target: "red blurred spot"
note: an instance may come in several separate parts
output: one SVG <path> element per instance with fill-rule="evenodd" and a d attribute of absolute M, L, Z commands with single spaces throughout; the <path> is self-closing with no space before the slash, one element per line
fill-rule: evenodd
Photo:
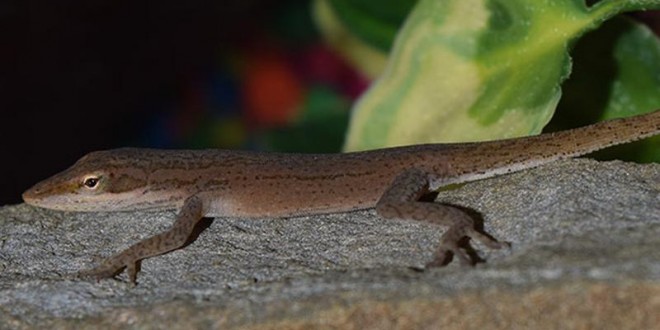
<path fill-rule="evenodd" d="M 282 126 L 292 121 L 299 112 L 303 96 L 302 84 L 288 65 L 283 57 L 271 53 L 255 55 L 246 63 L 243 85 L 243 96 L 248 118 L 252 122 L 260 126 Z"/>

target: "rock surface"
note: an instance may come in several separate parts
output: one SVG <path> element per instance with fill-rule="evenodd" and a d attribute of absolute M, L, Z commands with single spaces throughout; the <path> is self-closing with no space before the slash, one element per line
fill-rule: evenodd
<path fill-rule="evenodd" d="M 511 242 L 511 249 L 494 251 L 473 242 L 474 251 L 486 261 L 472 268 L 453 263 L 443 268 L 419 270 L 432 256 L 442 231 L 426 224 L 381 220 L 373 210 L 348 213 L 272 220 L 208 219 L 201 225 L 198 237 L 188 247 L 144 261 L 135 287 L 123 281 L 105 280 L 98 283 L 78 280 L 70 275 L 93 264 L 95 257 L 106 256 L 169 226 L 174 213 L 69 213 L 44 210 L 22 204 L 0 208 L 0 328 L 64 327 L 93 328 L 100 326 L 108 328 L 275 328 L 298 329 L 314 327 L 352 329 L 423 328 L 581 328 L 652 329 L 660 322 L 660 166 L 572 159 L 524 172 L 476 182 L 439 193 L 437 200 L 475 210 L 483 219 L 484 231 L 498 239 Z"/>

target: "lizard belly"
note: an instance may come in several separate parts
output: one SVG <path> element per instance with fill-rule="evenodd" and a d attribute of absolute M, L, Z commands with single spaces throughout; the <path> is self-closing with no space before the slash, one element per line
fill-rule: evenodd
<path fill-rule="evenodd" d="M 263 182 L 256 186 L 236 188 L 231 188 L 231 195 L 224 198 L 210 200 L 207 216 L 227 216 L 248 218 L 265 217 L 280 217 L 351 211 L 373 207 L 380 197 L 384 188 L 375 187 L 364 182 L 344 182 L 340 180 L 319 182 L 305 182 L 294 184 L 282 182 Z"/>

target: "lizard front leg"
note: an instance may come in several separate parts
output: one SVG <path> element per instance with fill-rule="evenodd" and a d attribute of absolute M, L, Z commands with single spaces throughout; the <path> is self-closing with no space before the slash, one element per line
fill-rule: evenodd
<path fill-rule="evenodd" d="M 449 226 L 448 230 L 443 234 L 434 260 L 427 264 L 427 267 L 445 265 L 449 251 L 464 264 L 472 264 L 472 260 L 464 250 L 460 248 L 458 244 L 461 239 L 466 236 L 481 242 L 490 248 L 497 249 L 509 245 L 497 241 L 477 231 L 474 227 L 474 221 L 466 212 L 458 208 L 431 202 L 423 202 L 418 200 L 429 191 L 429 174 L 419 169 L 410 169 L 397 176 L 379 200 L 376 206 L 377 213 L 385 219 L 402 219 L 427 222 L 435 224 Z"/>
<path fill-rule="evenodd" d="M 92 277 L 98 279 L 113 277 L 125 268 L 132 283 L 136 283 L 137 271 L 137 263 L 143 259 L 163 254 L 178 248 L 185 244 L 193 229 L 203 215 L 203 204 L 202 199 L 196 196 L 192 196 L 185 201 L 174 223 L 168 230 L 145 239 L 114 255 L 106 259 L 98 266 L 92 269 L 79 272 L 77 276 L 84 277 Z"/>

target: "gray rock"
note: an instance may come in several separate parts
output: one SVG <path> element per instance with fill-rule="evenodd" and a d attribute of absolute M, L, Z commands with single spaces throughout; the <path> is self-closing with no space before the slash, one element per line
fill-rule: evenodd
<path fill-rule="evenodd" d="M 137 287 L 121 280 L 104 280 L 98 283 L 78 280 L 71 274 L 94 265 L 95 258 L 107 256 L 168 227 L 175 213 L 72 213 L 43 210 L 22 204 L 0 208 L 0 328 L 62 327 L 153 328 L 300 328 L 317 327 L 340 328 L 507 328 L 524 327 L 650 328 L 658 325 L 660 285 L 660 165 L 570 160 L 523 172 L 468 184 L 438 193 L 438 201 L 467 207 L 483 218 L 484 231 L 500 240 L 511 242 L 511 249 L 491 250 L 473 241 L 474 252 L 487 261 L 472 268 L 452 263 L 446 267 L 419 271 L 431 259 L 443 230 L 426 224 L 380 219 L 373 210 L 348 213 L 281 219 L 208 219 L 203 223 L 197 238 L 183 249 L 143 261 Z"/>

